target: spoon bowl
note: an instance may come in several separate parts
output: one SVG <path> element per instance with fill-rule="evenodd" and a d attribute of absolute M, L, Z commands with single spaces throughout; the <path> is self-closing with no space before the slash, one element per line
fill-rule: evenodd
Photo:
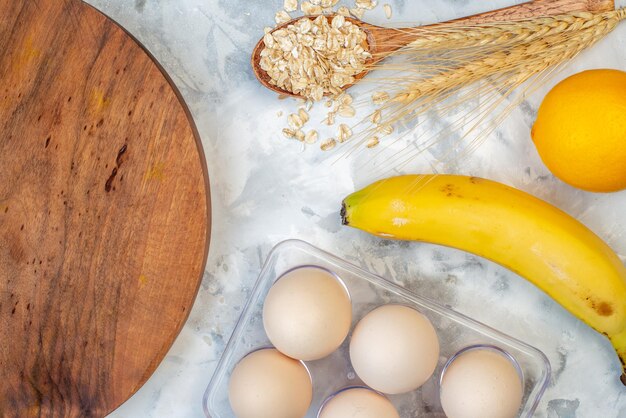
<path fill-rule="evenodd" d="M 252 54 L 251 63 L 255 76 L 263 86 L 283 96 L 302 98 L 302 96 L 281 88 L 271 83 L 270 76 L 260 67 L 261 53 L 266 46 L 262 37 L 255 47 Z M 365 42 L 361 46 L 372 54 L 373 58 L 369 59 L 364 63 L 368 66 L 383 59 L 384 57 L 378 58 L 378 43 L 381 37 L 377 35 L 376 29 L 390 30 L 389 29 L 376 26 L 351 17 L 345 17 L 346 21 L 358 26 L 363 30 L 367 37 Z M 275 27 L 270 33 L 283 29 L 291 25 L 304 18 L 308 18 L 312 20 L 316 19 L 320 15 L 313 15 L 309 16 L 304 16 L 292 19 Z M 355 81 L 362 79 L 370 71 L 366 70 L 358 74 L 354 75 Z M 335 14 L 325 15 L 329 22 L 337 15 Z M 344 86 L 343 89 L 351 87 L 355 83 Z M 330 93 L 325 93 L 326 97 Z"/>

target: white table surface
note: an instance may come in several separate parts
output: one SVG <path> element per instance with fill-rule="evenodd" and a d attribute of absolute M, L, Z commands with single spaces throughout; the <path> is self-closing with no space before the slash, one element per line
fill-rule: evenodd
<path fill-rule="evenodd" d="M 377 177 L 361 165 L 368 155 L 363 152 L 343 159 L 340 152 L 323 153 L 315 146 L 306 149 L 280 135 L 287 113 L 297 107 L 293 102 L 279 100 L 256 82 L 249 65 L 249 55 L 264 26 L 270 25 L 283 0 L 87 0 L 132 33 L 153 53 L 179 87 L 192 112 L 202 138 L 210 174 L 213 220 L 210 252 L 204 279 L 188 322 L 160 366 L 144 386 L 110 417 L 202 417 L 202 395 L 262 264 L 273 245 L 287 238 L 301 238 L 436 300 L 543 350 L 553 366 L 553 380 L 535 416 L 553 418 L 626 418 L 626 389 L 618 380 L 620 365 L 608 341 L 572 316 L 536 288 L 504 268 L 465 253 L 427 244 L 386 242 L 340 225 L 338 210 L 343 197 Z M 626 192 L 609 195 L 597 195 L 578 191 L 556 180 L 542 164 L 528 136 L 538 105 L 550 86 L 567 75 L 587 68 L 626 68 L 626 22 L 602 42 L 576 59 L 565 71 L 518 107 L 476 153 L 465 160 L 457 172 L 494 179 L 528 191 L 562 208 L 585 223 L 610 244 L 624 258 L 626 252 Z M 394 12 L 391 22 L 432 23 L 512 4 L 515 0 L 389 0 Z M 381 6 L 364 17 L 374 23 L 387 23 Z M 430 172 L 427 159 L 414 162 L 406 171 Z M 321 120 L 321 108 L 314 120 Z"/>

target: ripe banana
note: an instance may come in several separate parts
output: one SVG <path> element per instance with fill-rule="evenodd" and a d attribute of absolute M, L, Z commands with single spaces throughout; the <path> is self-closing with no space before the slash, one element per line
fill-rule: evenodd
<path fill-rule="evenodd" d="M 395 177 L 377 182 L 347 197 L 343 202 L 342 213 L 343 223 L 385 238 L 423 241 L 458 248 L 497 262 L 524 277 L 544 291 L 580 319 L 610 339 L 622 363 L 622 383 L 626 384 L 626 267 L 608 245 L 581 223 L 557 208 L 524 192 L 496 182 L 473 177 L 450 175 L 414 175 Z"/>

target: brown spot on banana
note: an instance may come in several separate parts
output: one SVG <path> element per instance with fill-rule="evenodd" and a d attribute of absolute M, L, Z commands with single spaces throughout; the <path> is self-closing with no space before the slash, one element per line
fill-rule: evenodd
<path fill-rule="evenodd" d="M 614 311 L 612 304 L 604 301 L 598 301 L 590 297 L 586 297 L 585 299 L 593 310 L 601 316 L 607 317 L 613 315 Z"/>
<path fill-rule="evenodd" d="M 595 307 L 596 313 L 597 311 L 599 315 L 604 316 L 610 316 L 613 314 L 613 310 L 612 306 L 608 303 L 604 302 L 601 302 Z"/>

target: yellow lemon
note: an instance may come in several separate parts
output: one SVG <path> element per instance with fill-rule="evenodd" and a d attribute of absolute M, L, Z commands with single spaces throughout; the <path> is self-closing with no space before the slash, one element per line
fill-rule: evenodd
<path fill-rule="evenodd" d="M 626 72 L 616 70 L 604 69 L 586 71 L 567 78 L 552 89 L 541 104 L 531 135 L 542 160 L 555 176 L 575 187 L 594 192 L 610 192 L 626 189 Z"/>

